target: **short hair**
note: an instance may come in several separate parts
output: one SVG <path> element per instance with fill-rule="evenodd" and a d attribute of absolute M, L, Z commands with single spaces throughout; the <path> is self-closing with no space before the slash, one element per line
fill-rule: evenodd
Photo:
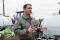
<path fill-rule="evenodd" d="M 25 4 L 23 7 L 23 9 L 26 9 L 27 5 L 30 5 L 31 7 L 31 4 Z"/>

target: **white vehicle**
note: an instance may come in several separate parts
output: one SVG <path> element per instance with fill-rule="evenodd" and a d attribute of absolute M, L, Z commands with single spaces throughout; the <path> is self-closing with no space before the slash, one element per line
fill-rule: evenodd
<path fill-rule="evenodd" d="M 51 16 L 44 19 L 42 23 L 47 29 L 48 30 L 44 31 L 44 34 L 48 37 L 55 37 L 59 38 L 60 36 L 60 15 L 54 15 L 56 16 Z M 56 38 L 55 40 L 57 40 Z"/>
<path fill-rule="evenodd" d="M 12 22 L 11 18 L 0 15 L 0 28 L 2 26 L 13 25 Z"/>

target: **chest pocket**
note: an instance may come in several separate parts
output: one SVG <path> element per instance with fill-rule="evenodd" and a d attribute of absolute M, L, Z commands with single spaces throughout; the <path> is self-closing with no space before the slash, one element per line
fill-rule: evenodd
<path fill-rule="evenodd" d="M 21 29 L 27 29 L 30 25 L 29 21 L 28 23 L 27 20 L 22 19 L 21 24 Z"/>
<path fill-rule="evenodd" d="M 22 15 L 21 25 L 22 23 L 22 28 L 25 29 L 23 28 L 28 28 L 31 24 L 31 22 L 32 18 L 29 18 L 25 19 Z"/>
<path fill-rule="evenodd" d="M 26 26 L 24 21 L 21 21 L 21 30 L 25 28 Z"/>

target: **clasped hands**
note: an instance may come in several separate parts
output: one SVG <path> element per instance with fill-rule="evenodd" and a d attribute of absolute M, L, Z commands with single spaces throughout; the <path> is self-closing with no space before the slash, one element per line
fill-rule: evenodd
<path fill-rule="evenodd" d="M 37 29 L 39 29 L 39 31 L 43 32 L 44 30 L 44 28 L 42 26 L 37 28 L 33 27 L 35 26 L 30 26 L 27 31 L 30 32 L 36 32 Z"/>

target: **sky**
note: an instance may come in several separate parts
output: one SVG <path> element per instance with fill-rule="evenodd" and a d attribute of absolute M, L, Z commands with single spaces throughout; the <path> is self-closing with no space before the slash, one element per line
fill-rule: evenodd
<path fill-rule="evenodd" d="M 15 15 L 17 11 L 19 11 L 23 10 L 23 5 L 27 3 L 33 4 L 32 5 L 32 10 L 33 16 L 48 16 L 56 14 L 57 16 L 60 8 L 60 5 L 57 3 L 60 2 L 60 0 L 4 0 L 4 1 L 5 7 L 5 15 L 7 15 L 11 17 L 13 17 L 13 15 Z M 0 1 L 0 14 L 3 14 L 3 9 L 2 6 L 3 8 L 3 3 L 2 2 L 3 0 L 1 0 Z"/>

